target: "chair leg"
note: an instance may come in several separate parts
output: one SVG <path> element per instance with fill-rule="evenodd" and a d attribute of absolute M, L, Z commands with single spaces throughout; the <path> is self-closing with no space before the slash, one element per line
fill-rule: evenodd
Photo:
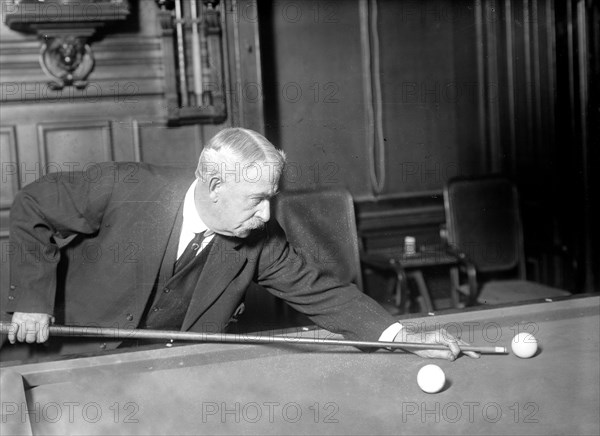
<path fill-rule="evenodd" d="M 420 270 L 411 271 L 408 275 L 415 280 L 418 289 L 421 297 L 423 301 L 424 308 L 426 312 L 432 312 L 434 309 L 432 301 L 430 297 L 428 289 L 422 273 Z"/>
<path fill-rule="evenodd" d="M 468 305 L 473 306 L 477 304 L 478 288 L 476 270 L 474 266 L 470 264 L 467 267 L 467 275 L 469 287 L 469 298 Z"/>
<path fill-rule="evenodd" d="M 460 308 L 464 306 L 460 301 L 460 288 L 459 275 L 459 271 L 457 267 L 451 267 L 449 273 L 450 271 L 450 278 L 451 284 L 450 293 L 452 304 L 454 308 Z"/>
<path fill-rule="evenodd" d="M 402 313 L 409 313 L 410 306 L 410 302 L 408 288 L 408 284 L 405 275 L 403 271 L 398 270 L 396 273 L 395 303 L 395 305 L 400 309 Z"/>

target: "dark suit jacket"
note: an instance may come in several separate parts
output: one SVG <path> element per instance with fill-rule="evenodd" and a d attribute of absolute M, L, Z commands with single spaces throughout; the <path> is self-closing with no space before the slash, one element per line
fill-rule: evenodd
<path fill-rule="evenodd" d="M 184 170 L 137 163 L 104 163 L 91 167 L 87 171 L 51 174 L 27 186 L 18 194 L 11 211 L 11 288 L 3 291 L 3 312 L 35 312 L 55 314 L 58 324 L 136 328 L 156 282 L 171 231 L 177 232 L 176 218 L 193 177 Z M 182 327 L 184 331 L 221 331 L 241 301 L 250 282 L 254 281 L 311 318 L 317 325 L 354 339 L 376 340 L 394 320 L 384 309 L 351 284 L 342 283 L 327 275 L 288 244 L 284 232 L 274 219 L 267 226 L 244 239 L 216 236 L 210 256 L 198 282 Z"/>

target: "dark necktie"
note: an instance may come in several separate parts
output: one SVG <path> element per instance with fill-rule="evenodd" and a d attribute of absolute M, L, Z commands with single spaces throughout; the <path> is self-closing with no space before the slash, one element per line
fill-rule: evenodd
<path fill-rule="evenodd" d="M 194 238 L 189 242 L 181 256 L 176 260 L 174 269 L 174 273 L 178 272 L 182 269 L 195 258 L 200 248 L 205 234 L 206 232 L 196 233 Z"/>

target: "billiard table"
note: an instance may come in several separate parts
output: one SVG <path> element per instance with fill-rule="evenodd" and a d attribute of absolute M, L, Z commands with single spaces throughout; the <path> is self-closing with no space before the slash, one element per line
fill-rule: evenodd
<path fill-rule="evenodd" d="M 381 349 L 370 353 L 347 347 L 290 344 L 264 345 L 213 343 L 173 346 L 40 363 L 5 365 L 1 369 L 2 434 L 129 434 L 133 435 L 242 434 L 535 434 L 600 434 L 599 295 L 595 294 L 548 301 L 437 314 L 433 316 L 401 319 L 407 328 L 440 326 L 474 344 L 508 346 L 517 332 L 530 331 L 540 340 L 538 354 L 527 360 L 512 355 L 487 354 L 476 360 L 463 356 L 453 362 L 423 359 L 410 353 Z M 418 369 L 431 362 L 442 367 L 448 380 L 441 393 L 425 394 L 416 383 Z M 336 337 L 325 330 L 299 328 L 297 335 L 319 338 Z"/>

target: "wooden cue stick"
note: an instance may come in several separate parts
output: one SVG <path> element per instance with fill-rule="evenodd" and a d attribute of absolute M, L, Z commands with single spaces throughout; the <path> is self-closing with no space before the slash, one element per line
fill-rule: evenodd
<path fill-rule="evenodd" d="M 188 106 L 187 81 L 186 75 L 185 54 L 184 40 L 185 36 L 183 30 L 183 14 L 181 0 L 175 0 L 175 17 L 176 27 L 177 47 L 180 85 L 181 103 L 183 107 Z"/>
<path fill-rule="evenodd" d="M 199 26 L 198 20 L 202 18 L 198 15 L 197 0 L 191 0 L 192 30 L 192 43 L 193 47 L 192 50 L 193 60 L 194 82 L 194 92 L 196 96 L 196 106 L 202 106 L 202 96 L 203 92 L 202 85 L 202 73 L 200 39 L 198 30 Z"/>
<path fill-rule="evenodd" d="M 117 339 L 149 339 L 228 343 L 238 343 L 242 344 L 253 343 L 265 344 L 264 343 L 323 345 L 365 347 L 392 348 L 404 348 L 428 350 L 447 350 L 448 346 L 440 344 L 434 344 L 399 342 L 365 341 L 309 338 L 289 336 L 263 336 L 257 335 L 214 333 L 201 333 L 142 329 L 120 329 L 116 328 L 61 326 L 55 325 L 49 327 L 49 334 L 53 336 L 98 337 Z M 507 354 L 506 347 L 460 345 L 462 351 L 471 351 L 489 354 Z M 11 323 L 0 322 L 0 334 L 8 334 L 13 328 Z"/>

